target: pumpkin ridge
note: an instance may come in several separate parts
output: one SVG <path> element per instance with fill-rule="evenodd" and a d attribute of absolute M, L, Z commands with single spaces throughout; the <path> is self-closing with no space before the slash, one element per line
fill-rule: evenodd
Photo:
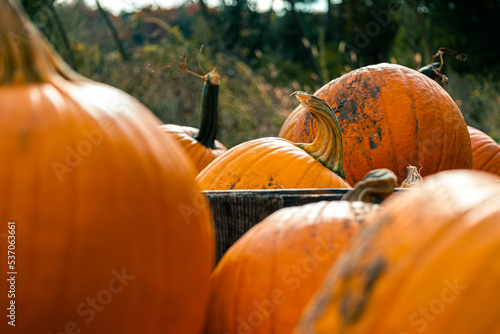
<path fill-rule="evenodd" d="M 474 160 L 477 169 L 481 169 L 485 168 L 485 166 L 489 161 L 490 160 L 486 159 L 482 158 L 484 159 L 478 159 Z M 484 154 L 483 152 L 485 148 L 487 148 L 489 145 L 490 144 L 486 141 L 482 141 L 476 146 L 475 150 Z M 481 162 L 481 165 L 477 165 L 478 162 Z"/>
<path fill-rule="evenodd" d="M 439 116 L 435 118 L 437 118 L 441 121 L 441 125 L 438 129 L 444 129 L 443 124 L 444 126 L 445 121 L 442 115 L 441 110 L 442 110 L 439 98 L 438 99 L 437 93 L 432 87 L 431 81 L 427 80 L 428 76 L 425 76 L 420 79 L 425 82 L 427 87 L 428 87 L 427 91 L 431 91 L 434 97 L 434 101 L 436 101 Z M 444 151 L 449 152 L 452 144 L 446 144 L 449 142 L 454 142 L 452 146 L 455 146 L 457 140 L 445 140 L 443 133 L 442 143 L 439 145 L 433 141 L 434 149 L 436 149 L 436 146 L 439 146 L 442 153 Z M 441 170 L 444 159 L 438 159 L 437 170 Z M 456 160 L 458 155 L 453 155 L 453 163 L 450 165 L 455 165 Z M 457 137 L 456 136 L 456 131 L 452 131 L 453 133 L 453 138 Z M 427 166 L 424 166 L 425 169 L 428 169 Z M 462 112 L 459 110 L 460 114 Z M 442 88 L 439 86 L 438 84 L 439 88 Z M 444 94 L 439 94 L 442 95 Z"/>
<path fill-rule="evenodd" d="M 423 166 L 422 175 L 426 176 L 447 169 L 469 169 L 471 160 L 464 129 L 466 124 L 456 105 L 448 94 L 437 83 L 431 86 L 428 78 L 415 70 L 398 65 L 379 64 L 352 71 L 328 83 L 316 91 L 315 95 L 325 99 L 337 113 L 342 126 L 344 152 L 345 172 L 349 182 L 356 183 L 370 170 L 370 161 L 377 162 L 377 167 L 398 166 L 392 169 L 397 173 L 400 183 L 405 177 L 405 166 L 408 162 L 418 166 Z M 383 99 L 377 99 L 373 95 L 357 89 L 363 81 L 355 77 L 363 75 L 368 78 L 368 68 L 376 73 L 369 73 L 378 81 L 379 76 L 383 78 L 386 84 L 380 93 Z M 378 105 L 383 112 L 384 117 L 362 119 L 347 111 L 353 108 L 346 103 L 347 97 L 361 105 Z M 303 138 L 308 140 L 312 137 L 310 121 L 304 108 L 302 106 L 298 120 L 294 124 L 294 138 Z M 382 145 L 368 151 L 367 128 L 373 140 L 378 144 L 378 137 L 372 129 L 382 129 L 385 139 Z M 422 108 L 416 111 L 418 118 L 418 140 L 415 136 L 416 131 L 415 110 L 409 108 Z M 451 146 L 441 140 L 443 136 L 456 141 Z M 367 113 L 379 113 L 373 108 L 365 108 Z M 292 124 L 284 124 L 282 133 L 285 133 Z M 433 100 L 437 97 L 442 100 L 438 102 Z M 406 88 L 411 85 L 411 92 Z M 398 76 L 398 72 L 406 78 Z M 432 94 L 429 89 L 436 90 Z M 416 161 L 417 156 L 422 161 Z M 423 83 L 422 78 L 428 79 Z M 402 72 L 395 70 L 402 68 Z M 366 82 L 366 88 L 370 87 Z M 341 107 L 337 111 L 336 106 Z"/>
<path fill-rule="evenodd" d="M 253 166 L 259 163 L 262 157 L 267 156 L 270 152 L 266 150 L 261 151 L 263 152 L 259 152 L 259 154 L 253 157 L 252 162 L 247 166 L 246 167 L 245 165 L 246 169 L 251 170 Z M 243 157 L 251 153 L 250 151 L 246 151 L 240 154 Z"/>
<path fill-rule="evenodd" d="M 239 156 L 241 159 L 247 155 L 253 153 L 246 148 L 249 146 L 253 146 L 254 143 L 261 139 L 255 139 L 246 143 L 248 144 L 243 146 L 238 147 L 229 154 L 235 156 Z M 271 153 L 269 150 L 262 150 L 258 155 L 254 156 L 249 165 L 245 166 L 245 169 L 250 170 L 252 166 L 260 162 L 261 158 Z M 222 169 L 220 169 L 218 174 L 213 176 L 213 182 L 220 178 L 221 174 L 225 173 L 223 170 L 227 168 L 231 168 L 233 165 L 237 166 L 240 164 L 236 161 L 232 161 L 227 164 L 224 169 Z M 293 145 L 290 141 L 286 140 L 286 141 Z M 202 173 L 196 178 L 200 178 Z M 258 145 L 262 145 L 259 142 Z M 237 189 L 236 183 L 235 188 Z M 275 139 L 277 138 L 272 138 Z"/>
<path fill-rule="evenodd" d="M 299 179 L 303 178 L 305 175 L 309 173 L 309 169 L 307 168 L 303 168 L 302 172 L 300 175 L 297 170 L 296 174 Z M 321 177 L 321 174 L 319 173 L 317 173 L 316 181 L 315 182 Z M 317 162 L 321 163 L 324 166 L 318 159 Z M 313 184 L 317 184 L 315 183 L 310 183 Z"/>
<path fill-rule="evenodd" d="M 476 149 L 480 150 L 489 144 L 489 142 L 485 140 L 483 140 L 479 142 L 481 143 L 475 147 L 478 148 Z"/>
<path fill-rule="evenodd" d="M 247 262 L 247 258 L 248 257 L 244 256 L 243 257 L 239 256 L 238 258 L 241 259 L 241 265 L 237 267 L 237 270 L 233 277 L 234 277 L 234 281 L 237 282 L 235 291 L 241 291 L 242 284 L 242 280 L 240 278 L 244 273 L 245 270 L 247 266 L 244 264 Z M 233 305 L 234 305 L 233 309 L 235 314 L 239 314 L 238 308 L 239 302 L 238 304 L 236 297 Z M 233 323 L 231 327 L 233 328 L 237 328 L 237 321 L 236 317 L 232 317 L 235 323 Z"/>
<path fill-rule="evenodd" d="M 451 229 L 450 226 L 455 223 L 453 217 L 447 217 L 446 222 L 441 222 L 442 226 L 432 232 L 432 237 L 425 242 L 416 246 L 418 252 L 411 250 L 405 255 L 415 253 L 419 254 L 415 256 L 420 260 L 412 268 L 412 274 L 407 277 L 403 277 L 397 280 L 391 291 L 385 291 L 387 303 L 404 303 L 404 298 L 403 296 L 396 300 L 391 296 L 398 296 L 399 286 L 405 285 L 410 286 L 423 280 L 428 274 L 428 268 L 433 262 L 435 253 L 443 254 L 454 247 L 457 243 L 460 244 L 460 240 L 468 238 L 463 231 L 465 227 L 463 223 L 462 226 Z M 485 258 L 484 261 L 476 261 L 474 264 L 478 267 L 483 268 L 492 262 L 488 262 Z M 476 229 L 486 228 L 480 224 L 476 224 L 468 229 L 470 234 Z M 460 213 L 463 215 L 474 214 L 478 210 L 470 209 Z M 479 276 L 484 271 L 474 270 L 469 266 L 466 271 L 470 272 L 474 272 Z M 494 257 L 494 254 L 489 255 Z M 400 217 L 403 219 L 406 217 Z"/>
<path fill-rule="evenodd" d="M 408 107 L 413 110 L 414 119 L 416 124 L 411 127 L 415 130 L 416 146 L 417 155 L 416 161 L 421 161 L 420 143 L 421 141 L 420 131 L 420 127 L 418 123 L 419 116 L 416 111 L 422 108 L 417 108 L 417 103 L 419 103 L 414 96 L 413 88 L 408 77 L 408 71 L 402 67 L 397 69 L 401 74 L 404 79 L 405 84 L 411 99 L 411 105 Z M 398 168 L 400 166 L 395 166 Z M 411 161 L 408 163 L 412 163 Z M 413 124 L 413 119 L 412 122 Z"/>
<path fill-rule="evenodd" d="M 319 164 L 324 165 L 323 163 L 310 154 L 308 155 L 315 159 L 313 160 L 307 169 L 305 166 L 297 167 L 297 168 L 294 172 L 296 178 L 300 180 L 301 179 L 302 179 L 307 175 L 311 176 L 312 171 L 311 173 L 310 167 Z M 319 173 L 316 173 L 316 181 L 320 179 L 321 176 L 322 178 L 322 173 L 317 172 Z M 312 181 L 309 183 L 314 184 L 318 184 Z M 291 143 L 296 147 L 297 147 L 297 144 L 296 144 Z"/>
<path fill-rule="evenodd" d="M 180 147 L 158 130 L 158 121 L 150 110 L 129 95 L 110 86 L 96 83 L 89 79 L 72 81 L 54 69 L 56 56 L 41 35 L 22 13 L 18 0 L 0 0 L 0 109 L 6 121 L 1 124 L 2 159 L 10 162 L 0 167 L 0 175 L 11 179 L 0 179 L 0 201 L 8 205 L 2 212 L 3 221 L 13 217 L 21 223 L 17 232 L 23 242 L 19 244 L 19 266 L 24 275 L 19 276 L 20 291 L 16 298 L 20 305 L 32 305 L 22 311 L 24 321 L 16 324 L 21 333 L 48 332 L 75 319 L 75 307 L 88 296 L 100 291 L 114 270 L 138 277 L 121 297 L 130 302 L 115 304 L 100 315 L 97 321 L 85 325 L 85 330 L 97 334 L 109 332 L 110 328 L 119 333 L 152 332 L 161 328 L 167 332 L 199 332 L 203 324 L 208 296 L 208 281 L 213 263 L 214 240 L 209 208 L 194 182 L 194 176 Z M 32 54 L 12 54 L 5 47 L 7 31 L 14 33 L 23 32 L 18 51 Z M 201 202 L 188 218 L 178 208 Z M 166 313 L 149 312 L 141 306 L 145 302 L 154 310 L 166 305 Z M 62 166 L 62 173 L 56 170 L 54 162 Z M 3 69 L 6 63 L 17 68 Z M 165 137 L 167 145 L 160 144 Z"/>
<path fill-rule="evenodd" d="M 491 138 L 488 134 L 481 130 L 468 125 L 469 137 L 471 141 L 471 146 L 473 154 L 473 169 L 485 171 L 500 176 L 500 144 Z"/>
<path fill-rule="evenodd" d="M 489 168 L 494 166 L 495 160 L 498 157 L 496 156 L 500 156 L 500 151 L 498 152 L 497 152 L 488 159 L 488 161 L 482 166 L 487 170 L 493 170 L 493 168 Z M 497 171 L 499 170 L 500 166 L 497 165 Z"/>
<path fill-rule="evenodd" d="M 205 175 L 210 168 L 209 167 L 213 165 L 216 165 L 219 160 L 221 160 L 221 156 L 219 156 L 210 163 L 202 170 L 200 171 L 196 177 L 197 182 Z M 235 147 L 232 149 L 226 152 L 225 153 L 226 156 L 238 156 L 238 154 L 242 154 L 239 152 L 244 151 L 244 148 L 240 146 L 241 147 Z M 215 175 L 211 176 L 212 180 L 212 184 L 217 178 L 218 180 L 220 176 L 223 171 L 221 168 L 217 168 L 219 172 Z"/>
<path fill-rule="evenodd" d="M 391 152 L 396 152 L 395 150 L 394 143 L 391 130 L 393 127 L 388 125 L 387 130 L 389 131 L 389 135 L 391 147 Z M 385 87 L 386 83 L 384 79 L 380 76 L 380 72 L 372 69 L 369 72 L 373 79 L 375 75 L 374 76 L 373 72 L 377 73 L 377 77 L 381 80 L 384 85 L 382 86 Z M 393 170 L 397 170 L 398 166 L 398 162 L 395 160 L 396 158 L 394 154 L 391 154 L 391 158 L 393 167 Z M 378 100 L 383 104 L 383 110 L 387 110 L 387 102 L 385 96 L 384 96 Z M 378 168 L 378 166 L 373 166 L 372 155 L 370 154 L 369 158 L 371 162 L 371 167 L 374 168 Z M 392 69 L 398 71 L 403 71 L 401 69 L 389 67 Z M 392 119 L 389 117 L 385 120 L 390 123 Z M 376 80 L 374 79 L 373 80 L 375 85 L 376 84 Z M 404 73 L 402 73 L 403 75 L 404 77 Z"/>
<path fill-rule="evenodd" d="M 279 312 L 279 305 L 275 305 L 274 307 L 274 311 L 270 313 L 270 333 L 273 334 L 275 333 L 276 321 L 275 322 L 276 317 L 276 313 Z M 282 227 L 278 232 L 277 236 L 274 239 L 273 248 L 274 246 L 273 252 L 277 254 L 279 249 L 278 244 L 282 239 L 283 238 L 284 230 Z M 268 286 L 269 286 L 269 292 L 268 296 L 272 296 L 273 287 L 276 286 L 275 282 L 276 278 L 277 266 L 273 264 L 273 272 L 271 276 L 272 280 Z"/>

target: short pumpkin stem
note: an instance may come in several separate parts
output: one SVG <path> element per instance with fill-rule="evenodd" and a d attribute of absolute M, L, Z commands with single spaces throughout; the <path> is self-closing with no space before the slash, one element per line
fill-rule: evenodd
<path fill-rule="evenodd" d="M 362 181 L 358 182 L 353 189 L 343 196 L 342 200 L 353 201 L 359 201 L 371 203 L 378 203 L 393 194 L 395 188 L 398 184 L 396 175 L 391 170 L 385 169 L 375 169 L 366 174 Z"/>
<path fill-rule="evenodd" d="M 441 47 L 436 53 L 436 54 L 432 56 L 432 63 L 425 66 L 417 70 L 421 73 L 429 77 L 444 86 L 448 85 L 448 79 L 445 75 L 440 72 L 443 67 L 444 62 L 443 55 L 448 54 L 453 56 L 460 61 L 464 61 L 468 58 L 466 54 L 459 54 L 452 50 L 444 47 Z M 440 62 L 434 62 L 439 56 Z"/>
<path fill-rule="evenodd" d="M 5 85 L 11 85 L 29 83 L 34 83 L 51 82 L 54 75 L 59 75 L 66 79 L 79 77 L 54 51 L 45 38 L 29 20 L 17 1 L 15 0 L 0 0 L 0 84 Z"/>
<path fill-rule="evenodd" d="M 205 83 L 204 84 L 201 101 L 201 122 L 198 135 L 194 136 L 196 140 L 208 148 L 215 149 L 215 142 L 218 130 L 218 98 L 220 77 L 215 69 L 205 75 L 204 76 Z"/>
<path fill-rule="evenodd" d="M 410 188 L 419 187 L 423 185 L 424 181 L 422 177 L 419 173 L 419 170 L 414 166 L 409 165 L 408 167 L 407 165 L 407 176 L 400 186 L 402 188 Z"/>
<path fill-rule="evenodd" d="M 301 103 L 309 112 L 317 122 L 317 134 L 315 140 L 311 143 L 301 143 L 297 145 L 303 149 L 325 166 L 340 176 L 345 179 L 343 163 L 343 147 L 342 136 L 338 119 L 333 111 L 324 100 L 310 94 L 303 92 L 295 92 L 297 98 Z"/>

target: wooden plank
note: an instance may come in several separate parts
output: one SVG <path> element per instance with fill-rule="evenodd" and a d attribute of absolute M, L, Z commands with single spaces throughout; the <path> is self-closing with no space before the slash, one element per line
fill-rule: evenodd
<path fill-rule="evenodd" d="M 341 200 L 342 196 L 347 193 L 350 189 L 260 189 L 256 190 L 234 190 L 204 191 L 202 192 L 207 199 L 211 208 L 214 220 L 216 240 L 216 260 L 218 262 L 229 247 L 253 226 L 274 212 L 282 208 L 302 205 L 315 202 L 324 201 L 334 201 Z M 394 192 L 407 191 L 413 190 L 406 188 L 396 188 Z"/>
<path fill-rule="evenodd" d="M 249 229 L 272 213 L 284 207 L 296 206 L 321 201 L 335 201 L 340 199 L 349 189 L 282 189 L 276 190 L 272 189 L 264 189 L 260 190 L 234 190 L 212 191 L 203 191 L 210 205 L 214 220 L 216 237 L 217 253 L 217 263 L 227 249 Z"/>

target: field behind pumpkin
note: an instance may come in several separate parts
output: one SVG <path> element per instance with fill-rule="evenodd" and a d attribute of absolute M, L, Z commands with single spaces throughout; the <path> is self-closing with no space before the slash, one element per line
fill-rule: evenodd
<path fill-rule="evenodd" d="M 200 2 L 188 2 L 176 8 L 168 9 L 146 7 L 134 12 L 124 12 L 114 15 L 104 7 L 109 21 L 105 20 L 103 12 L 80 1 L 23 1 L 30 16 L 68 63 L 84 76 L 113 85 L 133 95 L 153 111 L 163 122 L 198 127 L 199 123 L 202 80 L 181 71 L 175 63 L 181 61 L 185 54 L 190 70 L 199 73 L 198 55 L 206 72 L 216 67 L 222 78 L 219 102 L 221 124 L 218 138 L 229 147 L 254 138 L 277 135 L 283 122 L 298 103 L 290 94 L 298 89 L 313 93 L 324 84 L 355 68 L 381 62 L 393 62 L 416 69 L 432 61 L 430 50 L 447 47 L 467 57 L 461 62 L 451 55 L 445 55 L 443 72 L 450 79 L 446 89 L 461 109 L 468 124 L 483 130 L 496 140 L 500 141 L 500 64 L 494 59 L 500 52 L 498 43 L 490 43 L 488 30 L 499 28 L 495 18 L 500 11 L 500 5 L 492 1 L 459 5 L 442 1 L 369 1 L 332 2 L 328 13 L 308 12 L 308 7 L 296 5 L 295 17 L 290 7 L 280 12 L 257 12 L 251 2 L 239 0 L 235 6 L 222 4 L 204 12 Z M 169 64 L 173 64 L 160 72 L 152 72 Z M 115 37 L 109 23 L 117 33 Z"/>

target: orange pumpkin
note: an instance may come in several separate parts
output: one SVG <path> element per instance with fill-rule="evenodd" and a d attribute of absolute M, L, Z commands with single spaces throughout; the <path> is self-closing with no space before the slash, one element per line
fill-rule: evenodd
<path fill-rule="evenodd" d="M 2 278 L 0 282 L 2 313 L 0 333 L 45 333 L 199 333 L 204 323 L 208 298 L 209 277 L 214 263 L 214 249 L 212 225 L 206 202 L 195 186 L 194 171 L 179 145 L 157 127 L 162 123 L 144 106 L 127 94 L 112 87 L 80 77 L 69 70 L 13 0 L 0 0 L 0 107 L 2 120 L 0 124 L 0 261 L 2 265 Z M 11 289 L 16 297 L 6 297 Z M 7 260 L 11 261 L 11 267 L 7 269 Z"/>
<path fill-rule="evenodd" d="M 228 149 L 216 139 L 218 128 L 218 94 L 220 77 L 215 69 L 203 76 L 205 82 L 202 95 L 201 118 L 201 124 L 199 130 L 192 127 L 167 124 L 160 126 L 160 129 L 171 134 L 181 145 L 194 164 L 195 168 L 199 172 L 218 156 Z"/>
<path fill-rule="evenodd" d="M 314 142 L 310 144 L 295 144 L 285 139 L 277 138 L 262 138 L 243 143 L 232 148 L 224 153 L 207 166 L 197 177 L 199 188 L 204 190 L 259 189 L 296 188 L 346 188 L 350 185 L 343 179 L 342 146 L 342 138 L 336 117 L 324 101 L 306 93 L 300 92 L 296 96 L 318 121 L 320 129 L 319 134 Z"/>
<path fill-rule="evenodd" d="M 494 176 L 485 172 L 461 170 L 443 172 L 427 177 L 423 187 L 393 196 L 383 203 L 381 207 L 328 274 L 323 285 L 311 302 L 294 333 L 444 333 L 500 333 L 500 309 L 484 305 L 497 305 L 498 285 L 500 278 L 500 185 L 494 182 Z"/>
<path fill-rule="evenodd" d="M 298 120 L 301 115 L 302 108 L 297 108 L 289 114 L 281 128 L 279 133 L 279 137 L 284 138 L 291 140 L 296 139 L 294 138 L 295 126 Z M 316 123 L 314 123 L 314 131 L 315 135 L 317 131 Z M 304 130 L 309 129 L 309 127 L 304 126 Z M 308 120 L 312 120 L 314 118 L 310 117 L 309 116 Z M 309 134 L 305 134 L 308 138 L 309 138 Z M 305 141 L 298 140 L 298 142 L 303 142 Z M 310 143 L 313 140 L 309 140 Z"/>
<path fill-rule="evenodd" d="M 212 274 L 209 309 L 205 334 L 234 333 L 290 333 L 297 323 L 307 303 L 323 280 L 328 270 L 353 236 L 357 234 L 362 222 L 377 209 L 378 205 L 361 202 L 366 196 L 370 197 L 379 191 L 383 195 L 387 196 L 389 187 L 393 191 L 396 184 L 396 176 L 390 171 L 389 175 L 382 173 L 356 186 L 355 196 L 350 201 L 318 202 L 301 206 L 282 209 L 272 214 L 245 233 L 224 255 Z"/>
<path fill-rule="evenodd" d="M 424 176 L 450 169 L 470 169 L 472 165 L 472 151 L 469 137 L 464 119 L 457 105 L 444 89 L 432 79 L 412 69 L 400 65 L 383 63 L 376 65 L 364 67 L 346 74 L 320 88 L 314 95 L 325 100 L 337 115 L 343 133 L 344 162 L 347 181 L 352 184 L 358 182 L 368 171 L 379 168 L 386 168 L 395 172 L 400 183 L 405 179 L 407 165 L 422 166 L 421 175 Z M 316 133 L 313 120 L 303 107 L 299 106 L 292 112 L 291 117 L 299 117 L 296 123 L 286 122 L 280 132 L 280 136 L 295 142 L 311 142 L 315 137 Z"/>
<path fill-rule="evenodd" d="M 468 126 L 468 130 L 470 135 L 472 148 L 473 160 L 473 169 L 486 171 L 500 176 L 500 145 L 497 143 L 489 136 L 485 133 L 473 127 Z"/>

